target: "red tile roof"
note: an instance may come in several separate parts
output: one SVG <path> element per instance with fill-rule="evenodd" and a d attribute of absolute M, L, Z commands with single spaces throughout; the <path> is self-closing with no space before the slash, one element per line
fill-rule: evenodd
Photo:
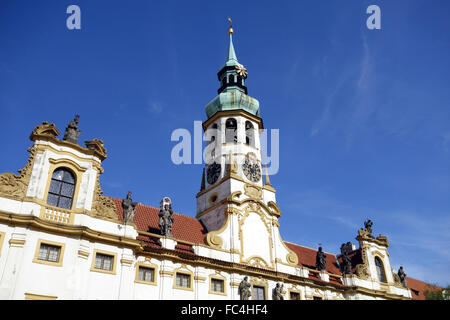
<path fill-rule="evenodd" d="M 439 291 L 443 290 L 443 288 L 431 285 L 422 281 L 407 277 L 406 279 L 408 288 L 410 289 L 412 296 L 413 300 L 426 300 L 424 293 L 426 290 L 431 291 Z"/>
<path fill-rule="evenodd" d="M 316 269 L 316 260 L 317 250 L 309 248 L 288 242 L 284 242 L 290 249 L 296 253 L 299 259 L 298 265 L 307 267 L 312 269 Z M 336 259 L 335 255 L 328 253 L 324 252 L 326 256 L 326 271 L 330 273 L 340 275 L 340 270 L 338 265 Z"/>
<path fill-rule="evenodd" d="M 194 243 L 204 243 L 204 238 L 207 232 L 205 228 L 198 219 L 176 213 L 173 214 L 174 220 L 172 228 L 172 233 L 174 238 Z M 159 208 L 148 206 L 138 203 L 136 207 L 136 213 L 133 219 L 133 222 L 139 231 L 149 232 L 160 235 L 159 220 Z M 123 222 L 123 214 L 122 199 L 110 198 L 115 202 L 119 221 Z M 140 235 L 140 239 L 149 243 L 150 246 L 155 246 L 157 243 L 156 239 L 151 239 L 147 236 Z M 182 248 L 186 251 L 186 246 Z"/>
<path fill-rule="evenodd" d="M 174 238 L 188 242 L 204 244 L 204 239 L 207 232 L 206 228 L 196 219 L 182 214 L 174 213 L 174 221 L 172 231 Z M 149 232 L 159 235 L 160 229 L 158 224 L 159 220 L 158 214 L 160 209 L 138 203 L 136 212 L 133 221 L 139 231 Z M 291 243 L 285 242 L 286 245 L 297 254 L 299 261 L 298 265 L 310 268 L 315 270 L 315 265 L 317 250 Z M 430 288 L 428 284 L 424 282 L 407 277 L 408 286 L 411 290 L 413 299 L 425 300 L 423 292 Z M 340 275 L 340 270 L 335 255 L 324 252 L 327 258 L 326 271 L 331 274 Z M 137 238 L 145 243 L 147 247 L 161 248 L 161 243 L 159 238 L 141 234 Z M 359 249 L 349 253 L 352 263 L 352 273 L 357 264 L 362 263 L 361 254 Z M 117 209 L 117 213 L 119 221 L 123 222 L 123 218 L 122 199 L 110 198 L 115 202 Z M 190 244 L 177 243 L 175 250 L 187 253 L 192 253 L 192 248 Z M 343 285 L 338 277 L 330 276 L 330 282 L 339 285 Z M 309 272 L 309 278 L 322 282 L 314 272 Z M 337 256 L 341 263 L 340 255 Z M 439 289 L 443 288 L 433 287 Z"/>
<path fill-rule="evenodd" d="M 351 261 L 351 272 L 354 274 L 356 271 L 356 266 L 363 263 L 360 249 L 356 249 L 356 250 L 349 252 L 348 255 Z M 340 253 L 337 257 L 338 261 L 340 264 L 343 263 L 342 256 Z"/>

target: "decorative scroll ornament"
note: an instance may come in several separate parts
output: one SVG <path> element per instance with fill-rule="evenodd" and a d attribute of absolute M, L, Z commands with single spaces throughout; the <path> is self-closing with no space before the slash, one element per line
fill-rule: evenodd
<path fill-rule="evenodd" d="M 117 220 L 117 209 L 115 204 L 113 200 L 103 195 L 103 191 L 100 186 L 99 177 L 98 175 L 97 178 L 93 204 L 92 208 L 92 212 L 93 216 L 96 216 L 112 220 Z"/>
<path fill-rule="evenodd" d="M 106 153 L 107 149 L 104 147 L 104 143 L 102 140 L 98 139 L 94 139 L 90 141 L 85 141 L 85 144 L 88 149 L 93 150 L 98 154 L 99 154 L 101 159 L 106 159 L 107 155 Z"/>
<path fill-rule="evenodd" d="M 59 136 L 59 132 L 53 123 L 51 124 L 50 125 L 47 121 L 43 121 L 41 125 L 35 126 L 35 127 L 30 136 L 30 139 L 34 141 L 35 140 L 42 137 L 55 137 Z"/>
<path fill-rule="evenodd" d="M 248 73 L 246 68 L 242 65 L 236 65 L 235 68 L 238 74 L 245 79 L 246 78 L 247 78 Z"/>
<path fill-rule="evenodd" d="M 27 149 L 30 154 L 28 161 L 26 165 L 23 169 L 18 170 L 19 175 L 11 173 L 6 173 L 0 174 L 0 196 L 17 200 L 23 199 L 26 195 L 27 189 L 31 175 L 32 168 L 37 149 L 35 147 Z"/>
<path fill-rule="evenodd" d="M 222 238 L 216 234 L 212 233 L 208 233 L 206 236 L 206 243 L 211 246 L 218 249 L 222 248 L 223 242 Z"/>

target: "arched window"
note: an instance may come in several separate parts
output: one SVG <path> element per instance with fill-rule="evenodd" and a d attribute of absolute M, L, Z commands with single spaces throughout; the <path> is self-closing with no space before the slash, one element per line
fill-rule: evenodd
<path fill-rule="evenodd" d="M 237 142 L 237 123 L 235 119 L 231 118 L 230 118 L 226 120 L 225 141 L 226 142 Z"/>
<path fill-rule="evenodd" d="M 58 207 L 66 209 L 71 209 L 72 205 L 75 187 L 75 178 L 72 172 L 65 168 L 57 168 L 53 173 L 51 181 L 48 195 L 47 200 L 47 204 Z"/>
<path fill-rule="evenodd" d="M 246 140 L 246 144 L 254 147 L 254 130 L 252 123 L 248 121 L 246 121 L 245 126 Z"/>
<path fill-rule="evenodd" d="M 229 77 L 229 81 L 228 82 L 229 84 L 233 84 L 235 82 L 235 78 L 233 74 L 230 74 Z"/>
<path fill-rule="evenodd" d="M 384 267 L 382 262 L 380 258 L 379 257 L 375 257 L 375 264 L 378 278 L 380 282 L 387 282 L 386 279 L 385 273 L 384 271 Z"/>
<path fill-rule="evenodd" d="M 206 144 L 208 145 L 215 142 L 217 134 L 217 129 L 218 127 L 216 123 L 214 124 L 213 124 L 207 132 L 207 137 L 209 137 L 209 142 Z"/>

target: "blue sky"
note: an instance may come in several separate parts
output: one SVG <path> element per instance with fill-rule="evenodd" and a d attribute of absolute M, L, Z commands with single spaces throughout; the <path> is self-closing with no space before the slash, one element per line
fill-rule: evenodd
<path fill-rule="evenodd" d="M 106 195 L 123 198 L 130 189 L 136 202 L 157 206 L 162 196 L 171 196 L 177 212 L 195 217 L 195 196 L 200 188 L 202 165 L 174 165 L 170 159 L 172 130 L 179 128 L 193 129 L 193 120 L 206 121 L 205 105 L 216 96 L 219 85 L 216 74 L 225 61 L 228 47 L 227 18 L 233 17 L 234 43 L 239 61 L 247 67 L 249 74 L 246 84 L 250 95 L 258 99 L 265 129 L 280 129 L 280 171 L 271 178 L 282 213 L 280 224 L 284 240 L 316 248 L 320 242 L 326 251 L 338 253 L 341 244 L 354 239 L 366 218 L 374 220 L 374 233 L 388 236 L 391 262 L 395 270 L 402 264 L 408 276 L 444 285 L 450 284 L 450 30 L 448 19 L 450 4 L 447 0 L 419 1 L 404 0 L 388 1 L 170 1 L 2 0 L 0 6 L 0 144 L 5 153 L 0 159 L 0 172 L 15 171 L 24 166 L 31 143 L 28 138 L 34 126 L 44 121 L 54 122 L 61 132 L 76 113 L 80 114 L 81 142 L 95 138 L 103 139 L 108 152 L 101 181 Z M 365 9 L 372 4 L 381 6 L 382 30 L 367 30 Z M 71 3 L 81 7 L 81 30 L 67 30 L 66 9 Z"/>

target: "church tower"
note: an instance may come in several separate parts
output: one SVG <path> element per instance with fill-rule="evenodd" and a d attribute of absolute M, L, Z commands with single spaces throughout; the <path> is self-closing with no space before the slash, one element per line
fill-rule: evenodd
<path fill-rule="evenodd" d="M 217 95 L 206 107 L 207 120 L 203 124 L 207 145 L 204 152 L 206 163 L 203 173 L 201 189 L 197 196 L 197 217 L 205 226 L 209 232 L 206 240 L 211 245 L 238 255 L 232 260 L 275 269 L 276 262 L 282 262 L 288 265 L 295 265 L 298 257 L 286 247 L 279 234 L 278 221 L 281 213 L 276 203 L 275 192 L 267 175 L 264 183 L 264 172 L 262 164 L 260 133 L 263 128 L 263 122 L 260 116 L 259 101 L 249 96 L 245 82 L 248 74 L 246 68 L 238 62 L 233 43 L 233 29 L 230 24 L 229 31 L 229 45 L 228 54 L 225 64 L 218 73 L 220 84 Z"/>

